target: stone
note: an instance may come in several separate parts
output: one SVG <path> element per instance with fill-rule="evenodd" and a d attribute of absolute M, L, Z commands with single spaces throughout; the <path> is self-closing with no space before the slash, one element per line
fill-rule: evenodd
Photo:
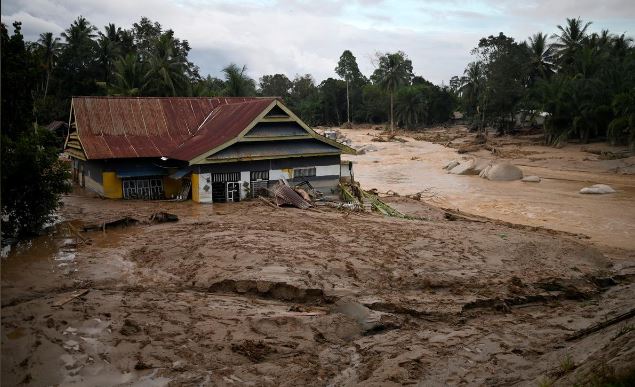
<path fill-rule="evenodd" d="M 444 166 L 443 169 L 445 169 L 449 171 L 460 164 L 458 161 L 454 160 Z"/>
<path fill-rule="evenodd" d="M 583 188 L 578 192 L 581 194 L 604 194 L 615 193 L 616 191 L 611 187 L 607 185 L 603 184 L 595 184 L 595 185 L 588 187 Z"/>
<path fill-rule="evenodd" d="M 532 182 L 537 183 L 541 181 L 541 179 L 540 177 L 533 175 L 535 176 L 527 176 L 522 179 L 523 182 Z"/>
<path fill-rule="evenodd" d="M 504 181 L 519 180 L 523 178 L 523 174 L 520 168 L 508 163 L 499 163 L 487 168 L 482 171 L 487 179 L 495 181 Z"/>
<path fill-rule="evenodd" d="M 473 175 L 478 174 L 478 173 L 474 171 L 474 163 L 473 159 L 463 163 L 461 163 L 452 168 L 448 173 L 454 174 L 457 175 Z"/>

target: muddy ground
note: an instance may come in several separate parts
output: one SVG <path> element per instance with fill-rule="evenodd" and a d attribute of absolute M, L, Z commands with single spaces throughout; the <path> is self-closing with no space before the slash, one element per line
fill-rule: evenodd
<path fill-rule="evenodd" d="M 449 221 L 437 207 L 400 197 L 386 199 L 393 205 L 421 220 L 386 218 L 376 214 L 344 212 L 323 208 L 311 212 L 290 208 L 273 209 L 258 201 L 223 205 L 155 202 L 111 201 L 76 195 L 65 197 L 61 222 L 51 234 L 13 249 L 2 263 L 2 385 L 147 385 L 151 386 L 268 385 L 346 386 L 351 385 L 561 385 L 633 377 L 635 358 L 635 322 L 631 318 L 570 342 L 566 339 L 575 332 L 634 309 L 635 250 L 594 246 L 585 238 L 547 229 L 532 229 L 479 219 Z M 178 223 L 140 224 L 113 230 L 74 233 L 80 226 L 126 216 L 144 220 L 159 209 L 179 215 Z"/>
<path fill-rule="evenodd" d="M 422 131 L 396 132 L 399 141 L 381 142 L 375 141 L 379 136 L 386 138 L 384 132 L 372 128 L 345 129 L 340 131 L 352 141 L 352 147 L 368 150 L 361 155 L 344 157 L 355 162 L 355 177 L 366 189 L 375 188 L 382 192 L 394 192 L 403 196 L 421 192 L 421 199 L 426 202 L 512 223 L 554 229 L 588 236 L 591 244 L 635 250 L 635 155 L 625 147 L 611 146 L 605 143 L 571 144 L 558 148 L 544 145 L 543 134 L 535 133 L 496 137 L 490 133 L 486 144 L 475 145 L 475 134 L 468 132 L 465 126 L 458 125 L 447 128 L 435 128 Z M 525 175 L 536 175 L 542 178 L 541 183 L 527 183 L 519 181 L 491 181 L 474 176 L 449 175 L 443 168 L 451 160 L 465 161 L 471 158 L 485 159 L 494 162 L 509 162 L 520 167 Z M 611 185 L 617 192 L 609 195 L 584 195 L 579 193 L 581 188 L 601 183 Z"/>

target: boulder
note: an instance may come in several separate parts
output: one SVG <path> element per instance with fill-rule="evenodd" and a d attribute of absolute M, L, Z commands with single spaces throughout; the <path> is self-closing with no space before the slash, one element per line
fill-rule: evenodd
<path fill-rule="evenodd" d="M 444 166 L 443 169 L 445 169 L 449 171 L 455 167 L 460 164 L 459 161 L 453 160 Z"/>
<path fill-rule="evenodd" d="M 463 163 L 457 165 L 451 169 L 448 173 L 459 175 L 474 175 L 479 173 L 474 170 L 474 160 L 470 160 Z"/>
<path fill-rule="evenodd" d="M 582 188 L 579 192 L 579 193 L 584 194 L 602 194 L 615 193 L 616 191 L 611 187 L 607 185 L 603 184 L 595 184 L 595 185 L 588 187 Z"/>
<path fill-rule="evenodd" d="M 523 174 L 520 168 L 508 163 L 499 163 L 485 169 L 481 172 L 481 176 L 486 178 L 490 180 L 499 181 L 505 181 L 518 180 L 523 178 Z"/>
<path fill-rule="evenodd" d="M 541 178 L 537 176 L 527 176 L 522 179 L 523 182 L 533 182 L 537 183 L 541 181 Z"/>
<path fill-rule="evenodd" d="M 474 159 L 473 169 L 475 173 L 475 174 L 479 174 L 486 168 L 491 165 L 491 161 L 486 159 L 476 159 L 475 161 Z"/>

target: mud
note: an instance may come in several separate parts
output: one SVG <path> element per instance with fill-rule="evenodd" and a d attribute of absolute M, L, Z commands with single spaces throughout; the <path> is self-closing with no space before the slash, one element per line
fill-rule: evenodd
<path fill-rule="evenodd" d="M 633 372 L 635 340 L 632 319 L 573 341 L 565 341 L 572 333 L 632 309 L 635 296 L 635 251 L 592 245 L 577 235 L 539 228 L 525 229 L 490 221 L 445 220 L 444 211 L 424 202 L 398 197 L 385 199 L 405 212 L 428 220 L 389 219 L 376 214 L 343 212 L 326 208 L 308 212 L 294 208 L 274 209 L 258 201 L 209 206 L 184 203 L 109 201 L 75 195 L 64 198 L 59 231 L 32 241 L 28 248 L 12 250 L 2 264 L 2 385 L 256 385 L 511 385 L 534 385 L 547 381 L 562 385 L 592 378 L 622 377 Z M 81 233 L 87 241 L 63 230 L 66 221 L 78 227 L 124 217 L 147 219 L 158 210 L 177 215 L 179 222 L 138 224 L 119 229 Z M 61 269 L 56 258 L 62 249 L 72 249 L 72 269 Z M 90 291 L 58 307 L 54 306 L 59 297 L 79 288 Z"/>
<path fill-rule="evenodd" d="M 380 131 L 369 129 L 341 129 L 342 133 L 351 140 L 353 147 L 359 148 L 372 144 L 376 150 L 357 156 L 345 156 L 354 162 L 355 177 L 365 188 L 375 188 L 382 192 L 394 192 L 403 196 L 421 193 L 421 201 L 512 223 L 547 228 L 589 236 L 592 243 L 635 250 L 635 158 L 625 148 L 599 144 L 581 145 L 572 143 L 561 149 L 542 145 L 542 135 L 490 137 L 486 144 L 477 144 L 473 134 L 469 134 L 463 125 L 449 128 L 439 128 L 417 133 L 409 132 L 397 134 L 408 142 L 373 142 Z M 520 181 L 489 181 L 478 177 L 449 174 L 442 168 L 453 160 L 462 160 L 472 158 L 509 162 L 521 168 L 525 176 L 536 175 L 542 179 L 539 184 L 530 184 Z M 618 193 L 594 196 L 579 194 L 580 189 L 598 183 L 611 185 Z M 470 147 L 470 152 L 459 154 L 460 147 Z M 607 154 L 620 155 L 619 159 L 606 157 Z"/>

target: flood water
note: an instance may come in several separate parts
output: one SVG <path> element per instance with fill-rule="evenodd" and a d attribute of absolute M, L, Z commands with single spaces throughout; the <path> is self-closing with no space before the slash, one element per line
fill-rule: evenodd
<path fill-rule="evenodd" d="M 409 142 L 371 142 L 367 131 L 355 130 L 341 130 L 352 141 L 354 147 L 365 144 L 371 144 L 379 150 L 361 155 L 344 157 L 355 162 L 354 169 L 355 177 L 365 189 L 377 188 L 381 192 L 393 191 L 405 195 L 425 191 L 422 196 L 426 202 L 504 221 L 533 226 L 539 226 L 589 236 L 593 242 L 609 246 L 635 250 L 635 177 L 631 175 L 622 175 L 561 170 L 555 160 L 553 168 L 519 165 L 525 175 L 538 175 L 544 179 L 539 183 L 490 181 L 476 176 L 464 176 L 448 174 L 443 168 L 449 161 L 462 158 L 454 149 L 428 142 L 409 139 Z M 614 194 L 604 195 L 582 195 L 578 193 L 581 188 L 598 183 L 608 184 L 618 191 Z"/>

